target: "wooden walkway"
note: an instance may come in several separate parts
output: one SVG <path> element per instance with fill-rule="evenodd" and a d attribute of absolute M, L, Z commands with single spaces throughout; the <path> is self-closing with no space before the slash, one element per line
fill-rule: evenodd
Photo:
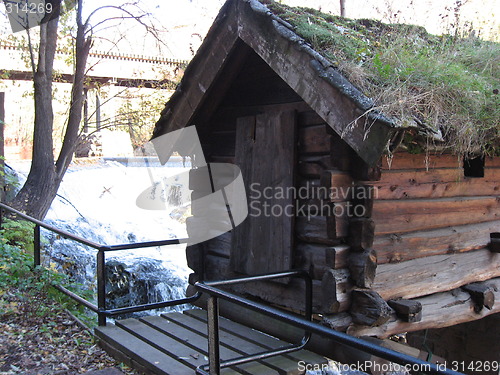
<path fill-rule="evenodd" d="M 118 320 L 115 325 L 109 324 L 105 327 L 96 327 L 96 333 L 105 349 L 120 360 L 137 365 L 141 369 L 153 374 L 164 375 L 195 375 L 195 367 L 208 363 L 207 341 L 206 310 L 190 310 L 183 313 L 171 313 L 137 319 Z M 221 359 L 226 360 L 241 356 L 278 348 L 286 343 L 273 337 L 226 319 L 220 318 Z M 304 374 L 299 367 L 299 362 L 310 364 L 323 364 L 327 362 L 325 358 L 305 350 L 291 353 L 256 362 L 252 362 L 223 370 L 221 374 L 269 375 L 273 374 L 292 375 Z"/>

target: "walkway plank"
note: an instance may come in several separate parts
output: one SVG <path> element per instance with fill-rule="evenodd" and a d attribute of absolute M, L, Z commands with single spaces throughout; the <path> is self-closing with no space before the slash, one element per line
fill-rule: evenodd
<path fill-rule="evenodd" d="M 159 316 L 150 316 L 137 319 L 130 319 L 118 320 L 115 325 L 110 324 L 95 329 L 96 335 L 111 352 L 136 365 L 145 372 L 156 375 L 194 375 L 196 367 L 208 363 L 206 312 L 202 310 L 190 310 L 182 314 L 173 312 Z M 221 317 L 220 322 L 220 352 L 221 360 L 226 360 L 279 348 L 290 344 L 273 337 Z M 328 361 L 323 357 L 317 355 L 306 350 L 302 350 L 288 354 L 273 357 L 260 361 L 254 361 L 222 370 L 222 375 L 299 375 L 303 373 L 299 371 L 299 361 L 310 364 L 324 364 Z"/>
<path fill-rule="evenodd" d="M 204 354 L 205 363 L 208 362 L 206 358 L 208 356 L 206 335 L 187 329 L 180 325 L 174 323 L 162 317 L 156 316 L 151 316 L 139 319 L 149 325 L 167 335 L 171 335 L 184 344 L 189 346 L 194 349 L 199 351 Z M 241 369 L 243 373 L 254 375 L 267 374 L 274 375 L 278 372 L 274 370 L 255 362 L 248 363 L 238 366 L 238 369 Z M 240 356 L 240 354 L 221 344 L 220 351 L 221 360 L 228 360 Z M 179 313 L 169 313 L 172 314 L 176 314 L 183 315 Z"/>
<path fill-rule="evenodd" d="M 239 356 L 253 354 L 268 351 L 269 348 L 259 344 L 247 340 L 228 331 L 220 330 L 220 339 L 222 346 L 227 347 L 239 353 L 236 357 Z M 299 374 L 297 362 L 283 356 L 276 356 L 259 362 L 276 370 L 276 372 L 285 375 L 294 375 Z M 202 333 L 206 338 L 206 333 L 207 327 L 205 322 L 199 320 L 184 314 L 164 314 L 166 319 Z M 224 318 L 220 318 L 220 322 L 224 320 Z M 246 328 L 247 332 L 250 329 Z"/>
<path fill-rule="evenodd" d="M 207 363 L 204 358 L 205 354 L 185 345 L 171 337 L 166 335 L 142 322 L 135 319 L 128 319 L 116 321 L 116 326 L 121 328 L 139 338 L 150 345 L 189 367 L 194 369 L 198 366 Z"/>
<path fill-rule="evenodd" d="M 276 349 L 288 344 L 288 343 L 272 336 L 260 332 L 256 330 L 235 322 L 228 319 L 221 318 L 219 324 L 221 330 L 237 335 L 247 340 L 263 346 L 268 349 Z M 305 350 L 295 352 L 289 353 L 285 355 L 295 361 L 296 366 L 299 361 L 303 361 L 308 364 L 327 364 L 327 359 L 315 353 Z M 206 323 L 207 317 L 206 311 L 200 309 L 184 310 L 185 315 L 195 318 Z"/>
<path fill-rule="evenodd" d="M 131 334 L 113 325 L 109 325 L 105 327 L 98 327 L 95 331 L 97 336 L 142 365 L 155 374 L 162 375 L 193 375 L 194 371 L 188 367 L 162 352 L 149 346 L 145 345 L 143 341 Z"/>

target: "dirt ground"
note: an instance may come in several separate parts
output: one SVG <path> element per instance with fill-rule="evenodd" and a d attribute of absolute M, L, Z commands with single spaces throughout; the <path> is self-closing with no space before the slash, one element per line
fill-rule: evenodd
<path fill-rule="evenodd" d="M 73 317 L 63 309 L 44 297 L 34 298 L 29 298 L 15 290 L 1 291 L 0 320 L 0 375 L 71 375 L 110 368 L 117 368 L 127 375 L 138 373 L 119 363 L 105 353 L 97 344 L 89 331 L 82 328 Z"/>

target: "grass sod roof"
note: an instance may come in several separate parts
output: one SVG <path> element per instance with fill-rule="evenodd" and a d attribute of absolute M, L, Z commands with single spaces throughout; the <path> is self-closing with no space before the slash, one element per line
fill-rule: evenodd
<path fill-rule="evenodd" d="M 471 37 L 461 38 L 449 35 L 437 36 L 427 33 L 423 27 L 399 24 L 387 24 L 373 20 L 350 20 L 308 8 L 286 6 L 270 0 L 261 0 L 273 13 L 293 26 L 294 31 L 325 57 L 347 78 L 375 103 L 375 109 L 394 119 L 397 125 L 407 130 L 404 145 L 411 152 L 423 151 L 422 144 L 428 148 L 450 149 L 459 154 L 483 153 L 500 155 L 499 93 L 500 85 L 500 44 Z"/>

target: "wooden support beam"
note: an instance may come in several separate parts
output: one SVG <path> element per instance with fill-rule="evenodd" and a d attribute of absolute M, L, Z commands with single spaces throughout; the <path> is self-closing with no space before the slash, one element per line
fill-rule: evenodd
<path fill-rule="evenodd" d="M 489 167 L 500 168 L 500 157 L 496 156 L 486 156 L 485 159 L 485 167 Z"/>
<path fill-rule="evenodd" d="M 353 213 L 355 217 L 365 218 L 369 218 L 372 216 L 374 199 L 376 197 L 376 193 L 375 189 L 371 186 L 367 185 L 357 185 L 353 187 L 353 193 L 352 197 L 351 202 L 353 206 Z"/>
<path fill-rule="evenodd" d="M 347 237 L 348 233 L 348 220 L 347 216 L 337 215 L 334 213 L 339 212 L 347 212 L 347 209 L 343 203 L 335 203 L 335 207 L 331 208 L 332 215 L 327 215 L 328 212 L 323 213 L 326 215 L 316 215 L 316 213 L 312 213 L 311 216 L 297 216 L 296 219 L 295 232 L 299 237 L 299 239 L 305 242 L 316 243 L 320 243 L 330 245 L 335 245 L 339 243 L 339 239 Z"/>
<path fill-rule="evenodd" d="M 374 283 L 372 287 L 385 299 L 405 298 L 406 299 L 454 289 L 470 283 L 484 281 L 500 276 L 500 254 L 492 254 L 487 248 L 463 253 L 439 255 L 417 259 L 399 263 L 378 265 Z"/>
<path fill-rule="evenodd" d="M 386 338 L 392 335 L 404 332 L 411 332 L 429 329 L 443 328 L 480 319 L 491 314 L 500 313 L 500 303 L 494 304 L 491 310 L 487 309 L 483 309 L 478 313 L 474 311 L 474 304 L 469 293 L 460 289 L 456 289 L 451 291 L 438 293 L 415 299 L 413 300 L 420 302 L 422 306 L 422 319 L 417 322 L 405 322 L 397 318 L 395 312 L 388 322 L 378 327 L 370 327 L 355 325 L 350 326 L 347 332 L 355 336 L 375 336 L 381 338 Z M 494 278 L 485 283 L 491 287 L 496 300 L 500 300 L 500 278 Z M 346 323 L 345 318 L 337 323 L 345 327 Z M 330 318 L 332 326 L 336 324 L 334 316 Z"/>
<path fill-rule="evenodd" d="M 194 245 L 186 246 L 186 252 L 187 264 L 190 269 L 194 271 L 194 273 L 198 275 L 202 275 L 204 270 L 203 269 L 203 264 L 202 257 L 204 254 L 203 244 L 198 244 Z"/>
<path fill-rule="evenodd" d="M 307 127 L 301 127 L 299 130 L 299 153 L 304 154 L 328 154 L 330 151 L 330 134 L 327 133 L 327 124 L 321 124 Z"/>
<path fill-rule="evenodd" d="M 321 178 L 321 186 L 325 188 L 328 192 L 328 196 L 325 198 L 332 202 L 339 202 L 351 200 L 354 196 L 355 191 L 352 177 L 348 173 L 340 171 L 334 170 L 327 170 L 322 173 Z"/>
<path fill-rule="evenodd" d="M 299 114 L 298 121 L 299 126 L 305 126 L 318 125 L 322 124 L 326 125 L 325 121 L 314 111 L 309 109 L 309 110 L 303 112 Z"/>
<path fill-rule="evenodd" d="M 490 234 L 490 242 L 488 246 L 489 250 L 494 253 L 500 253 L 500 232 L 494 232 Z"/>
<path fill-rule="evenodd" d="M 302 243 L 298 243 L 295 248 L 295 266 L 309 271 L 313 279 L 321 280 L 323 278 L 323 274 L 329 270 L 336 268 L 336 255 L 337 251 L 341 251 L 346 247 L 345 245 L 333 246 L 328 246 Z"/>
<path fill-rule="evenodd" d="M 425 170 L 437 168 L 461 168 L 462 161 L 460 157 L 456 155 L 439 153 L 437 154 L 428 153 L 416 154 L 412 154 L 405 152 L 398 152 L 393 154 L 392 159 L 385 156 L 382 157 L 382 169 L 387 170 L 422 169 L 420 170 Z"/>
<path fill-rule="evenodd" d="M 385 200 L 388 199 L 414 199 L 437 198 L 465 197 L 498 195 L 500 188 L 500 180 L 494 180 L 471 178 L 461 181 L 439 182 L 409 183 L 387 183 L 383 181 L 373 184 L 376 192 L 377 199 Z M 387 175 L 384 173 L 382 179 Z"/>
<path fill-rule="evenodd" d="M 495 303 L 495 297 L 494 292 L 491 286 L 486 282 L 481 283 L 473 283 L 463 286 L 462 289 L 471 295 L 471 297 L 475 305 L 473 310 L 478 313 L 485 307 L 490 310 L 492 309 Z"/>
<path fill-rule="evenodd" d="M 500 200 L 494 196 L 486 196 L 484 197 L 469 197 L 426 199 L 396 200 L 375 200 L 374 205 L 373 218 L 377 224 L 375 231 L 377 235 L 428 230 L 447 227 L 457 225 L 462 225 L 492 221 L 497 220 L 500 215 Z M 432 216 L 432 220 L 428 219 Z"/>
<path fill-rule="evenodd" d="M 308 217 L 298 216 L 295 220 L 295 232 L 299 240 L 309 243 L 331 245 L 335 245 L 340 242 L 336 238 L 334 217 L 320 216 L 312 216 Z"/>
<path fill-rule="evenodd" d="M 349 171 L 351 168 L 351 159 L 355 154 L 352 148 L 340 138 L 337 134 L 333 134 L 331 138 L 331 150 L 330 155 L 331 161 L 331 165 L 337 169 L 341 171 Z"/>
<path fill-rule="evenodd" d="M 298 168 L 299 174 L 301 177 L 315 179 L 320 179 L 324 171 L 332 167 L 329 153 L 324 155 L 299 155 Z"/>
<path fill-rule="evenodd" d="M 348 242 L 352 250 L 360 252 L 368 249 L 372 248 L 374 241 L 375 224 L 374 220 L 367 218 L 356 218 L 349 220 L 349 233 Z"/>
<path fill-rule="evenodd" d="M 417 199 L 458 197 L 462 196 L 466 197 L 477 196 L 499 195 L 500 185 L 500 168 L 486 167 L 484 174 L 484 178 L 470 178 L 464 177 L 464 172 L 463 168 L 414 169 L 396 170 L 384 170 L 380 181 L 372 182 L 368 183 L 375 187 L 377 192 L 377 199 Z"/>
<path fill-rule="evenodd" d="M 330 269 L 324 273 L 321 284 L 322 294 L 322 307 L 321 309 L 322 313 L 329 314 L 334 313 L 339 311 L 340 304 L 337 298 L 336 289 L 337 291 L 336 279 L 336 275 L 334 270 Z"/>
<path fill-rule="evenodd" d="M 419 322 L 422 318 L 422 306 L 420 302 L 412 300 L 406 300 L 401 299 L 397 300 L 389 300 L 388 304 L 391 308 L 395 310 L 397 316 L 402 320 L 406 322 Z"/>
<path fill-rule="evenodd" d="M 374 282 L 376 274 L 377 262 L 377 258 L 376 254 L 374 250 L 366 250 L 362 252 L 355 252 L 349 255 L 349 269 L 351 277 L 354 282 L 356 286 L 363 288 L 371 288 Z"/>
<path fill-rule="evenodd" d="M 346 269 L 348 266 L 349 246 L 345 245 L 328 246 L 316 244 L 303 243 L 299 242 L 295 248 L 295 254 L 294 265 L 299 268 L 311 271 L 311 276 L 315 279 L 321 280 L 325 272 L 329 269 Z"/>
<path fill-rule="evenodd" d="M 373 246 L 377 253 L 378 260 L 378 264 L 393 263 L 419 258 L 437 255 L 470 251 L 488 247 L 490 240 L 490 233 L 500 228 L 500 220 L 476 224 L 468 224 L 460 226 L 453 226 L 425 231 L 420 231 L 397 234 L 389 234 L 376 237 Z"/>
<path fill-rule="evenodd" d="M 232 237 L 232 232 L 227 232 L 223 234 L 208 241 L 204 242 L 205 250 L 207 254 L 214 255 L 222 257 L 229 259 L 231 251 Z"/>
<path fill-rule="evenodd" d="M 381 166 L 381 160 L 374 166 L 369 165 L 357 155 L 354 155 L 351 164 L 351 174 L 354 179 L 362 181 L 376 181 L 380 180 L 382 175 Z"/>
<path fill-rule="evenodd" d="M 436 183 L 458 182 L 464 180 L 464 173 L 462 168 L 436 168 L 428 170 L 422 169 L 385 170 L 383 171 L 381 179 L 373 183 L 374 186 L 416 186 L 431 183 L 438 184 Z"/>
<path fill-rule="evenodd" d="M 459 170 L 463 168 L 463 158 L 457 155 L 437 153 L 435 154 L 430 153 L 426 154 L 411 154 L 406 152 L 394 153 L 392 160 L 386 156 L 382 157 L 382 166 L 383 171 L 414 170 L 430 171 L 434 169 L 452 169 Z M 485 168 L 500 168 L 500 157 L 496 156 L 485 156 Z"/>
<path fill-rule="evenodd" d="M 379 294 L 372 290 L 362 290 L 356 289 L 351 292 L 352 305 L 350 311 L 354 324 L 358 324 L 373 327 L 382 325 L 388 321 L 393 311 Z"/>

